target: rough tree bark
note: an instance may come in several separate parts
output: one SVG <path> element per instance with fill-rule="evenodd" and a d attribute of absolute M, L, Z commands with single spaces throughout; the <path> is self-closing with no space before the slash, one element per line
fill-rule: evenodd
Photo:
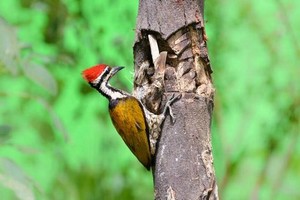
<path fill-rule="evenodd" d="M 218 191 L 214 173 L 210 131 L 214 90 L 211 77 L 211 70 L 207 50 L 203 16 L 203 0 L 140 0 L 136 29 L 136 35 L 134 47 L 135 71 L 134 94 L 146 105 L 148 109 L 156 113 L 160 112 L 167 98 L 174 94 L 182 94 L 181 99 L 173 104 L 172 109 L 177 121 L 173 124 L 168 116 L 163 125 L 161 135 L 157 144 L 156 154 L 154 160 L 153 173 L 155 192 L 155 199 L 186 199 L 190 200 L 199 199 L 218 199 Z"/>

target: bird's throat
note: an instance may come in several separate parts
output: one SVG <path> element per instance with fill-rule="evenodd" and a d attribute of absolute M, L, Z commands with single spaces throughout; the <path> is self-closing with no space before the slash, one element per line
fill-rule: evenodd
<path fill-rule="evenodd" d="M 106 83 L 102 83 L 101 85 L 100 83 L 100 87 L 97 90 L 104 96 L 108 99 L 111 100 L 122 98 L 126 97 L 122 91 L 112 87 L 108 84 Z"/>

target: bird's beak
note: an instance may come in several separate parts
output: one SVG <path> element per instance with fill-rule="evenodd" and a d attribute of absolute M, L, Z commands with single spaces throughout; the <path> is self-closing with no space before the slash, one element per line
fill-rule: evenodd
<path fill-rule="evenodd" d="M 114 76 L 117 72 L 123 69 L 125 67 L 119 66 L 117 67 L 113 67 L 111 70 L 110 77 Z"/>

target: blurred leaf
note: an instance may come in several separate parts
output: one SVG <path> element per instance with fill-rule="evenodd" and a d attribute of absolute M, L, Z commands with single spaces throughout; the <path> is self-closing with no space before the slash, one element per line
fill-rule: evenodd
<path fill-rule="evenodd" d="M 16 34 L 14 29 L 11 27 L 0 17 L 0 36 L 1 34 L 0 41 L 0 67 L 2 66 L 3 67 L 10 71 L 12 74 L 16 75 L 18 72 L 18 62 L 17 62 L 19 54 L 20 54 L 20 50 Z"/>
<path fill-rule="evenodd" d="M 54 78 L 51 74 L 44 66 L 35 64 L 36 63 L 29 63 L 26 65 L 22 66 L 23 72 L 24 70 L 25 75 L 48 91 L 52 94 L 55 95 L 57 92 L 57 84 Z"/>
<path fill-rule="evenodd" d="M 49 113 L 52 120 L 53 124 L 57 131 L 59 131 L 63 136 L 66 142 L 67 141 L 69 140 L 69 134 L 62 122 L 59 116 L 55 113 L 53 109 L 44 99 L 40 98 L 38 98 L 38 101 L 48 110 L 48 114 Z"/>
<path fill-rule="evenodd" d="M 0 123 L 0 144 L 6 141 L 10 138 L 11 130 L 11 126 L 7 125 L 1 125 Z"/>
<path fill-rule="evenodd" d="M 32 185 L 30 179 L 13 161 L 6 158 L 0 158 L 0 170 L 1 168 L 4 173 L 0 173 L 0 183 L 4 186 L 14 191 L 14 193 L 17 197 L 20 200 L 34 200 L 35 198 L 34 193 L 30 185 Z"/>

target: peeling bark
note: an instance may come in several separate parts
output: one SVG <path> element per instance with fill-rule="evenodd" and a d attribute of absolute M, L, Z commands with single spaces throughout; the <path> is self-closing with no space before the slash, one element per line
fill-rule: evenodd
<path fill-rule="evenodd" d="M 210 131 L 214 90 L 211 77 L 211 69 L 207 50 L 203 19 L 203 0 L 176 0 L 162 1 L 140 0 L 136 31 L 136 35 L 134 47 L 135 69 L 134 95 L 142 101 L 151 112 L 160 113 L 164 103 L 169 96 L 174 93 L 182 93 L 182 98 L 173 104 L 172 109 L 177 121 L 173 124 L 168 116 L 163 125 L 153 165 L 153 172 L 155 192 L 155 199 L 218 199 L 218 192 L 214 173 Z"/>

